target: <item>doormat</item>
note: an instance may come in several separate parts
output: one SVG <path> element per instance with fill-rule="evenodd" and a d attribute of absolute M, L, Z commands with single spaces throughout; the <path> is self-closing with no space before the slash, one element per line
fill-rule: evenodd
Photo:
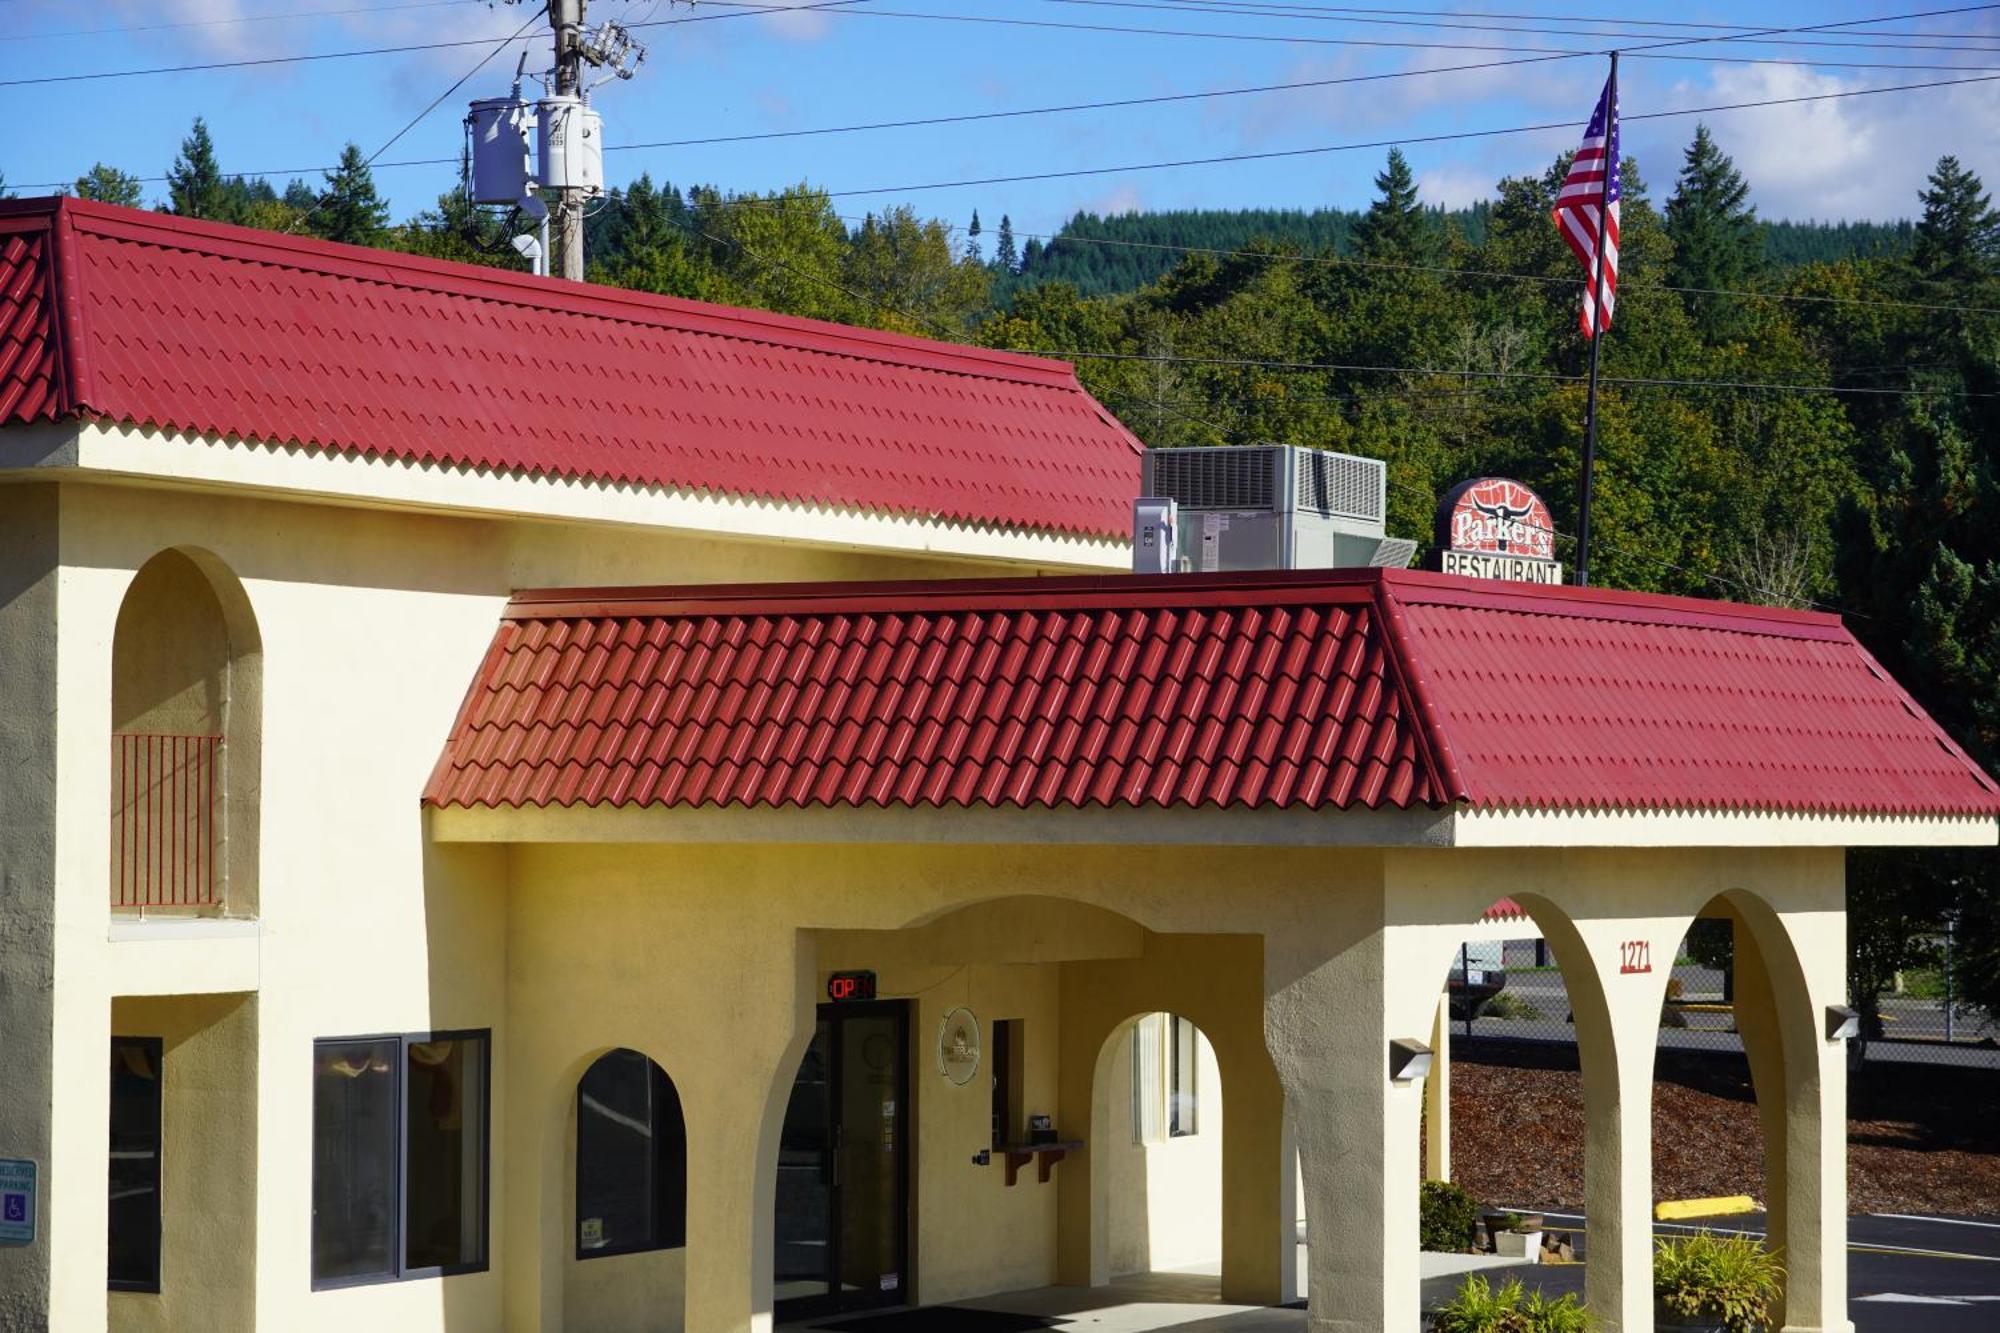
<path fill-rule="evenodd" d="M 836 1329 L 843 1333 L 1021 1333 L 1067 1326 L 1069 1321 L 1041 1316 L 947 1306 L 941 1306 L 864 1316 L 813 1325 L 816 1329 Z"/>

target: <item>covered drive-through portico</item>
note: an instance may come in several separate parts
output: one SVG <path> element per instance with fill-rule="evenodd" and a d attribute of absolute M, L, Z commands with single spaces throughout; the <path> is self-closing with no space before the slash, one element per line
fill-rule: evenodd
<path fill-rule="evenodd" d="M 1502 589 L 1416 573 L 1318 571 L 1308 574 L 663 590 L 560 590 L 515 597 L 427 790 L 433 853 L 445 863 L 505 845 L 508 959 L 495 1228 L 510 1328 L 767 1328 L 781 1291 L 777 1239 L 798 1237 L 799 1196 L 779 1187 L 803 1065 L 826 1047 L 828 975 L 867 968 L 912 1037 L 887 1067 L 862 1055 L 851 1077 L 883 1080 L 831 1173 L 857 1189 L 855 1144 L 902 1164 L 871 1216 L 894 1237 L 822 1228 L 857 1264 L 828 1269 L 829 1287 L 875 1285 L 869 1299 L 930 1304 L 1020 1287 L 1107 1280 L 1113 1182 L 1107 1040 L 1137 1013 L 1183 1014 L 1208 1037 L 1227 1092 L 1221 1144 L 1221 1284 L 1225 1300 L 1276 1303 L 1297 1292 L 1294 1160 L 1303 1176 L 1314 1330 L 1415 1330 L 1419 1321 L 1416 1246 L 1422 1080 L 1394 1048 L 1428 1039 L 1453 951 L 1500 895 L 1525 907 L 1552 943 L 1575 1007 L 1587 1102 L 1588 1300 L 1610 1328 L 1650 1329 L 1650 1087 L 1659 1014 L 1673 951 L 1695 916 L 1725 916 L 1737 929 L 1738 1013 L 1765 1117 L 1771 1232 L 1787 1254 L 1786 1329 L 1844 1329 L 1844 1053 L 1827 1020 L 1844 999 L 1843 847 L 1860 843 L 1992 843 L 1996 790 L 1830 618 L 1594 591 Z M 578 1082 L 608 1050 L 642 1051 L 673 1081 L 685 1132 L 685 1252 L 672 1264 L 582 1257 L 577 1209 Z M 946 1019 L 1010 1020 L 1008 1115 L 1048 1114 L 1065 1153 L 1007 1168 L 991 1080 L 943 1077 L 934 1043 Z"/>

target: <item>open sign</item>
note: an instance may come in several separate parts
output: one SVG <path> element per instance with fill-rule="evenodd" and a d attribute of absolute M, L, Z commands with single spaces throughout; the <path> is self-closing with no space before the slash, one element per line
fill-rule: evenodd
<path fill-rule="evenodd" d="M 828 1000 L 837 1003 L 875 1000 L 877 993 L 876 974 L 871 970 L 833 972 L 830 976 L 827 985 Z"/>

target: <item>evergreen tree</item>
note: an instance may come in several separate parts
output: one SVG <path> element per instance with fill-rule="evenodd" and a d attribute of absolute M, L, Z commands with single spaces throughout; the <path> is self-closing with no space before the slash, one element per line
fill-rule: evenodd
<path fill-rule="evenodd" d="M 2000 259 L 2000 214 L 1996 214 L 1978 176 L 1962 167 L 1955 155 L 1941 156 L 1920 197 L 1924 210 L 1916 231 L 1911 261 L 1922 278 L 1932 285 L 1958 289 L 1960 294 L 1993 275 L 1996 259 Z"/>
<path fill-rule="evenodd" d="M 308 227 L 317 235 L 330 240 L 360 245 L 373 245 L 383 241 L 388 219 L 389 205 L 378 197 L 370 169 L 357 144 L 350 141 L 343 149 L 338 166 L 326 174 L 326 188 L 308 219 Z"/>
<path fill-rule="evenodd" d="M 1017 250 L 1010 215 L 1003 214 L 998 233 L 995 258 L 995 262 L 1002 271 L 1010 273 L 1019 271 L 1022 266 Z"/>
<path fill-rule="evenodd" d="M 967 230 L 967 240 L 963 257 L 974 263 L 983 263 L 980 240 L 982 228 L 977 208 L 974 208 Z"/>
<path fill-rule="evenodd" d="M 1378 197 L 1353 228 L 1354 249 L 1361 257 L 1375 259 L 1422 260 L 1435 257 L 1439 238 L 1435 223 L 1419 202 L 1414 176 L 1400 148 L 1390 149 L 1385 169 L 1374 178 Z"/>
<path fill-rule="evenodd" d="M 1674 254 L 1668 269 L 1668 282 L 1674 286 L 1740 290 L 1752 282 L 1762 265 L 1764 242 L 1754 208 L 1747 203 L 1749 188 L 1729 157 L 1719 148 L 1705 125 L 1698 124 L 1666 211 L 1666 231 L 1674 243 Z M 1690 297 L 1689 306 L 1703 330 L 1714 336 L 1742 309 L 1741 302 Z"/>
<path fill-rule="evenodd" d="M 142 187 L 138 179 L 120 170 L 99 162 L 75 182 L 74 191 L 79 198 L 131 207 L 139 206 L 142 198 Z"/>
<path fill-rule="evenodd" d="M 298 178 L 293 178 L 287 185 L 281 197 L 283 203 L 288 207 L 301 213 L 310 211 L 318 202 L 318 195 L 308 183 Z"/>
<path fill-rule="evenodd" d="M 167 174 L 169 199 L 168 212 L 184 217 L 216 219 L 225 217 L 226 205 L 223 179 L 212 138 L 203 118 L 198 115 Z"/>

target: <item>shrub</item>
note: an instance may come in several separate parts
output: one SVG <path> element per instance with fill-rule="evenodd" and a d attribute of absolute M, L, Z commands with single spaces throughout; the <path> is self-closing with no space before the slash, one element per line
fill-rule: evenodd
<path fill-rule="evenodd" d="M 1488 1000 L 1482 1010 L 1482 1017 L 1521 1021 L 1540 1019 L 1544 1016 L 1539 1008 L 1520 996 L 1508 991 L 1501 991 Z"/>
<path fill-rule="evenodd" d="M 1425 1181 L 1420 1188 L 1420 1248 L 1427 1251 L 1460 1252 L 1471 1250 L 1477 1241 L 1479 1208 L 1472 1195 L 1454 1183 L 1443 1181 Z"/>
<path fill-rule="evenodd" d="M 1590 1333 L 1599 1326 L 1595 1318 L 1578 1303 L 1573 1293 L 1551 1301 L 1538 1292 L 1527 1292 L 1519 1280 L 1511 1280 L 1495 1291 L 1485 1277 L 1474 1275 L 1465 1279 L 1452 1300 L 1435 1313 L 1432 1326 L 1434 1333 Z"/>
<path fill-rule="evenodd" d="M 1783 1271 L 1779 1258 L 1759 1241 L 1745 1237 L 1722 1237 L 1703 1230 L 1685 1238 L 1657 1240 L 1654 1258 L 1654 1293 L 1660 1308 L 1676 1316 L 1718 1322 L 1730 1333 L 1754 1333 L 1768 1324 L 1774 1303 L 1781 1294 Z"/>

